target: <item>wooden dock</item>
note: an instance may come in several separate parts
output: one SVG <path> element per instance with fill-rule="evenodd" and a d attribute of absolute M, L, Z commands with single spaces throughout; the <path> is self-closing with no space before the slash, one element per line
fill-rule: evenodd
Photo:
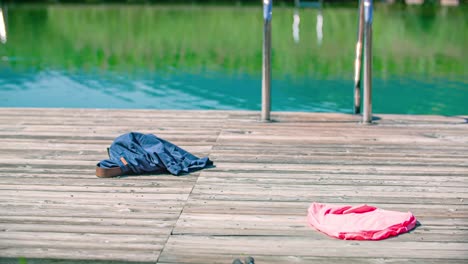
<path fill-rule="evenodd" d="M 468 116 L 445 117 L 437 116 L 378 115 L 374 125 L 360 125 L 357 116 L 343 114 L 299 113 L 272 113 L 273 123 L 258 123 L 259 112 L 48 109 L 4 109 L 0 110 L 0 259 L 25 257 L 29 258 L 107 260 L 147 263 L 231 263 L 234 258 L 250 255 L 259 263 L 468 263 Z M 178 177 L 167 175 L 152 175 L 107 179 L 94 177 L 95 164 L 106 157 L 106 149 L 116 136 L 131 131 L 156 134 L 200 156 L 209 155 L 217 167 Z M 306 225 L 307 208 L 313 202 L 348 204 L 368 204 L 391 210 L 412 211 L 422 225 L 408 234 L 382 241 L 343 241 L 327 237 Z"/>

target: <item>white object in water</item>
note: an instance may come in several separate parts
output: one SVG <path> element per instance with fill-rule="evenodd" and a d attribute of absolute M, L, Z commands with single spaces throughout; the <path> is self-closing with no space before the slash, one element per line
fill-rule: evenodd
<path fill-rule="evenodd" d="M 299 38 L 299 33 L 300 17 L 298 12 L 295 12 L 293 18 L 293 23 L 292 27 L 293 33 L 293 38 L 295 43 L 299 43 L 300 37 Z"/>
<path fill-rule="evenodd" d="M 2 9 L 0 7 L 0 40 L 2 43 L 6 43 L 7 39 L 5 23 Z"/>
<path fill-rule="evenodd" d="M 323 17 L 321 12 L 320 11 L 317 15 L 317 22 L 316 26 L 317 38 L 318 44 L 321 45 L 323 38 Z"/>

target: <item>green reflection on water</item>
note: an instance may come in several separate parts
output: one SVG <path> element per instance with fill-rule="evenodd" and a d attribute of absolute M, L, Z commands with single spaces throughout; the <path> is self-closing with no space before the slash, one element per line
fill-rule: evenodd
<path fill-rule="evenodd" d="M 9 43 L 0 49 L 1 54 L 28 60 L 30 65 L 71 69 L 93 68 L 98 67 L 105 69 L 165 69 L 169 66 L 194 71 L 205 69 L 256 74 L 260 71 L 261 45 L 262 36 L 261 9 L 252 7 L 202 7 L 198 6 L 178 7 L 144 6 L 51 6 L 10 6 L 8 21 Z M 467 47 L 467 23 L 466 8 L 409 7 L 378 5 L 375 13 L 374 36 L 374 74 L 381 77 L 404 75 L 458 77 L 467 75 L 465 63 L 468 59 Z M 273 29 L 273 74 L 328 77 L 352 77 L 352 65 L 356 35 L 356 10 L 349 8 L 331 8 L 323 10 L 324 22 L 324 37 L 322 45 L 317 44 L 315 30 L 316 10 L 306 9 L 301 10 L 301 42 L 295 45 L 291 35 L 293 8 L 276 8 L 274 12 Z M 20 67 L 29 64 L 17 61 L 9 64 Z"/>

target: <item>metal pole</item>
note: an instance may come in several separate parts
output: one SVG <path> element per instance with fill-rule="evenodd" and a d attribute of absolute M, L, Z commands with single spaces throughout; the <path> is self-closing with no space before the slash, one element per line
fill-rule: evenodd
<path fill-rule="evenodd" d="M 271 38 L 271 30 L 272 8 L 272 4 L 273 0 L 263 0 L 264 21 L 263 42 L 263 55 L 262 78 L 262 102 L 261 121 L 270 121 L 271 101 Z"/>
<path fill-rule="evenodd" d="M 359 0 L 359 7 L 358 38 L 356 46 L 355 70 L 354 83 L 354 111 L 353 109 L 354 114 L 359 114 L 361 111 L 361 72 L 362 64 L 361 66 L 362 58 L 362 47 L 364 28 L 364 11 L 363 0 Z"/>
<path fill-rule="evenodd" d="M 364 17 L 365 22 L 364 31 L 364 85 L 364 105 L 362 121 L 364 123 L 368 123 L 368 124 L 372 122 L 372 32 L 373 0 L 364 0 Z"/>

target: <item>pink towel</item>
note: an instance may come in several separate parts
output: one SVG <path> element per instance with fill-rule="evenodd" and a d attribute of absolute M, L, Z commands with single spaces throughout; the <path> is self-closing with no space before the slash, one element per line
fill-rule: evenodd
<path fill-rule="evenodd" d="M 347 240 L 379 240 L 407 232 L 414 228 L 416 224 L 416 219 L 413 214 L 409 212 L 405 213 L 393 211 L 389 211 L 366 205 L 351 206 L 347 206 L 313 203 L 308 210 L 308 223 L 319 231 L 336 238 Z"/>

